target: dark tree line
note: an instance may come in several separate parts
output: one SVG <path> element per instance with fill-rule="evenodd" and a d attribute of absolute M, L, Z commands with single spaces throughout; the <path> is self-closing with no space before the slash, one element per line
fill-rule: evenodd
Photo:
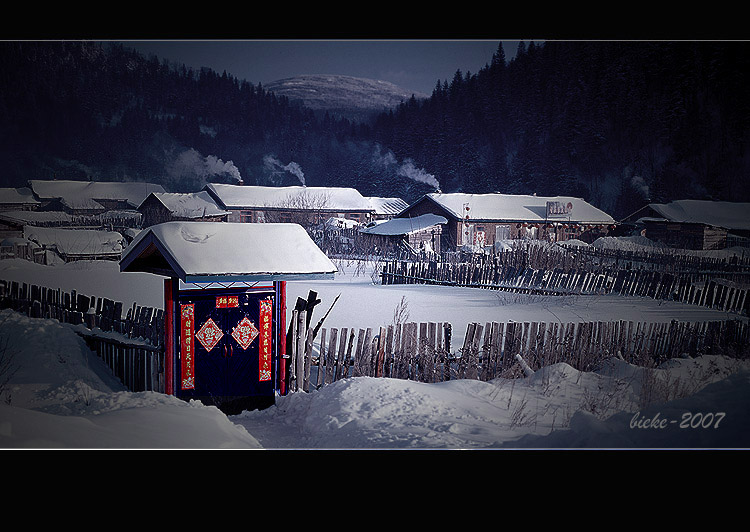
<path fill-rule="evenodd" d="M 269 168 L 266 158 L 300 165 L 307 185 L 356 187 L 365 195 L 400 196 L 410 202 L 434 187 L 402 176 L 398 164 L 407 160 L 437 179 L 443 191 L 527 193 L 580 196 L 620 217 L 630 213 L 647 201 L 695 198 L 750 201 L 748 178 L 748 42 L 574 42 L 552 41 L 544 44 L 522 43 L 515 59 L 507 61 L 500 46 L 491 62 L 477 73 L 457 71 L 452 80 L 438 80 L 430 99 L 410 100 L 366 125 L 328 117 L 317 119 L 313 113 L 269 92 L 259 85 L 208 69 L 195 70 L 142 55 L 121 45 L 86 42 L 0 42 L 0 157 L 4 186 L 21 186 L 29 179 L 56 178 L 151 181 L 174 191 L 194 190 L 207 180 L 232 182 L 239 174 L 247 184 L 299 184 L 299 176 Z"/>
<path fill-rule="evenodd" d="M 377 122 L 373 135 L 401 157 L 411 157 L 439 177 L 444 189 L 478 193 L 493 191 L 581 196 L 619 215 L 627 215 L 648 200 L 661 201 L 685 198 L 750 201 L 748 146 L 750 43 L 730 42 L 551 42 L 541 45 L 521 43 L 517 56 L 508 63 L 500 46 L 491 63 L 475 74 L 458 71 L 452 80 L 437 84 L 429 101 L 407 102 Z"/>

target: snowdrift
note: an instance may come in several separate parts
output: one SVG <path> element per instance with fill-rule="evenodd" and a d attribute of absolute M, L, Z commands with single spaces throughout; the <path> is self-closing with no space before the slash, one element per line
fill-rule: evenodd
<path fill-rule="evenodd" d="M 392 379 L 364 377 L 340 381 L 310 393 L 297 393 L 278 398 L 275 407 L 228 417 L 215 408 L 152 392 L 128 393 L 70 327 L 48 319 L 33 319 L 8 309 L 0 312 L 0 337 L 6 347 L 2 354 L 13 353 L 11 379 L 2 387 L 0 407 L 0 448 L 290 449 L 463 449 L 633 447 L 700 448 L 748 447 L 750 368 L 748 363 L 716 356 L 673 360 L 658 369 L 649 370 L 609 359 L 596 372 L 582 373 L 563 363 L 548 367 L 524 379 L 484 381 L 460 380 L 431 384 Z M 676 420 L 664 429 L 631 428 L 635 417 Z M 685 413 L 701 414 L 701 423 L 712 417 L 710 426 L 678 428 Z"/>

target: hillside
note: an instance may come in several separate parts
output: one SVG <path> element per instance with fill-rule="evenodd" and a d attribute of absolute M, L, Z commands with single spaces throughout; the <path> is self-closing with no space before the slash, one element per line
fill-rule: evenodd
<path fill-rule="evenodd" d="M 365 196 L 400 197 L 409 202 L 434 189 L 401 169 L 407 166 L 433 178 L 444 192 L 532 194 L 578 196 L 620 220 L 646 203 L 685 199 L 750 201 L 750 158 L 747 154 L 750 113 L 746 95 L 750 85 L 748 42 L 548 42 L 521 48 L 512 61 L 506 61 L 501 46 L 489 65 L 475 73 L 457 70 L 452 80 L 437 80 L 434 92 L 424 100 L 379 81 L 343 77 L 299 76 L 265 86 L 202 68 L 198 71 L 140 54 L 114 42 L 0 42 L 0 157 L 4 186 L 23 186 L 28 179 L 82 179 L 154 182 L 171 192 L 193 192 L 209 181 L 235 182 L 238 177 L 248 184 L 281 186 L 300 183 L 296 174 L 278 172 L 278 167 L 300 169 L 308 186 L 355 187 Z M 269 169 L 267 160 L 279 162 Z"/>
<path fill-rule="evenodd" d="M 303 75 L 276 81 L 265 85 L 266 90 L 280 96 L 287 97 L 291 103 L 297 102 L 314 111 L 321 118 L 326 112 L 338 118 L 345 118 L 353 122 L 368 122 L 380 113 L 394 110 L 400 103 L 408 101 L 413 95 L 417 100 L 426 99 L 428 95 L 407 91 L 391 83 L 384 81 L 337 75 Z"/>

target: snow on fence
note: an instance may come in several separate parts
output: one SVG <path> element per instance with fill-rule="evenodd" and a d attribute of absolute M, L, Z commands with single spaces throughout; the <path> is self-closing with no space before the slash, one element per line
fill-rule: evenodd
<path fill-rule="evenodd" d="M 656 323 L 627 321 L 558 323 L 530 322 L 469 323 L 463 342 L 454 353 L 451 349 L 451 323 L 402 323 L 374 329 L 321 328 L 318 332 L 306 326 L 305 311 L 294 310 L 288 335 L 289 391 L 307 391 L 346 378 L 356 376 L 388 377 L 427 382 L 440 382 L 455 379 L 476 379 L 485 381 L 498 377 L 510 378 L 529 374 L 547 365 L 564 362 L 581 371 L 591 371 L 605 358 L 616 357 L 637 365 L 650 367 L 670 358 L 706 354 L 722 354 L 743 359 L 750 354 L 750 324 L 744 320 Z"/>
<path fill-rule="evenodd" d="M 657 269 L 622 269 L 616 266 L 592 270 L 536 269 L 522 265 L 506 265 L 492 261 L 483 261 L 456 263 L 429 261 L 414 262 L 399 261 L 382 262 L 380 275 L 382 284 L 431 284 L 485 288 L 537 294 L 561 295 L 572 294 L 576 295 L 615 294 L 625 296 L 636 296 L 689 303 L 730 312 L 750 314 L 750 284 L 739 285 L 735 282 L 699 273 L 679 274 Z"/>
<path fill-rule="evenodd" d="M 163 349 L 164 327 L 163 310 L 134 305 L 122 317 L 123 303 L 99 297 L 82 295 L 75 290 L 68 292 L 31 284 L 0 280 L 0 308 L 10 308 L 31 317 L 56 319 L 62 323 L 74 325 L 73 329 L 131 391 L 153 391 L 164 392 L 164 353 Z"/>

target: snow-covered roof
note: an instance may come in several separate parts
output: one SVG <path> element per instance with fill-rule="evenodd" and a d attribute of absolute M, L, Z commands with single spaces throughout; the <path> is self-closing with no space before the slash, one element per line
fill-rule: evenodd
<path fill-rule="evenodd" d="M 369 202 L 376 215 L 396 215 L 408 207 L 408 203 L 402 199 L 396 197 L 392 198 L 378 197 L 366 197 L 365 199 Z"/>
<path fill-rule="evenodd" d="M 193 283 L 217 281 L 257 281 L 317 278 L 330 278 L 338 269 L 315 244 L 304 229 L 299 224 L 277 223 L 266 223 L 262 224 L 215 222 L 186 221 L 157 224 L 141 231 L 125 251 L 120 262 L 120 271 L 141 271 L 180 278 L 184 282 Z"/>
<path fill-rule="evenodd" d="M 65 204 L 75 208 L 82 208 L 95 207 L 95 200 L 117 200 L 126 201 L 135 209 L 152 192 L 164 192 L 162 185 L 139 182 L 117 182 L 57 180 L 30 180 L 29 183 L 37 197 L 44 199 L 61 199 Z"/>
<path fill-rule="evenodd" d="M 611 224 L 615 223 L 614 219 L 608 214 L 579 198 L 563 196 L 548 197 L 529 195 L 514 195 L 494 193 L 488 194 L 441 193 L 431 193 L 424 196 L 441 206 L 454 217 L 462 219 L 468 214 L 470 220 L 483 221 L 499 221 L 543 223 L 554 221 L 566 221 L 582 223 Z M 552 202 L 569 210 L 569 214 L 547 215 L 548 202 Z M 470 207 L 467 212 L 466 206 Z"/>
<path fill-rule="evenodd" d="M 68 224 L 72 221 L 72 217 L 67 213 L 59 211 L 17 211 L 6 211 L 0 212 L 0 218 L 3 219 L 33 225 L 39 223 L 61 223 Z"/>
<path fill-rule="evenodd" d="M 698 200 L 677 200 L 667 204 L 653 203 L 648 206 L 665 219 L 673 222 L 690 223 L 699 223 L 729 229 L 750 230 L 750 203 Z"/>
<path fill-rule="evenodd" d="M 56 249 L 63 256 L 86 256 L 93 255 L 102 256 L 106 255 L 113 256 L 119 256 L 123 248 L 122 243 L 124 239 L 120 233 L 109 231 L 74 229 L 64 229 L 53 227 L 44 227 L 24 226 L 24 235 L 27 239 L 46 247 Z"/>
<path fill-rule="evenodd" d="M 387 235 L 404 235 L 428 228 L 435 225 L 448 223 L 445 217 L 433 214 L 425 214 L 411 218 L 395 218 L 373 226 L 365 228 L 361 232 L 366 234 Z"/>
<path fill-rule="evenodd" d="M 31 189 L 27 187 L 23 187 L 19 188 L 0 188 L 0 204 L 37 204 L 40 202 L 34 198 Z"/>
<path fill-rule="evenodd" d="M 207 216 L 218 216 L 228 214 L 228 212 L 218 207 L 216 203 L 207 191 L 203 190 L 195 193 L 172 193 L 152 192 L 149 196 L 153 196 L 160 202 L 175 216 L 186 218 L 199 218 Z"/>
<path fill-rule="evenodd" d="M 329 211 L 364 211 L 371 212 L 373 209 L 370 204 L 356 189 L 350 188 L 326 187 L 308 187 L 300 186 L 278 187 L 220 184 L 210 183 L 203 188 L 212 194 L 225 208 L 232 209 L 274 207 L 282 207 L 286 209 L 305 209 Z"/>

